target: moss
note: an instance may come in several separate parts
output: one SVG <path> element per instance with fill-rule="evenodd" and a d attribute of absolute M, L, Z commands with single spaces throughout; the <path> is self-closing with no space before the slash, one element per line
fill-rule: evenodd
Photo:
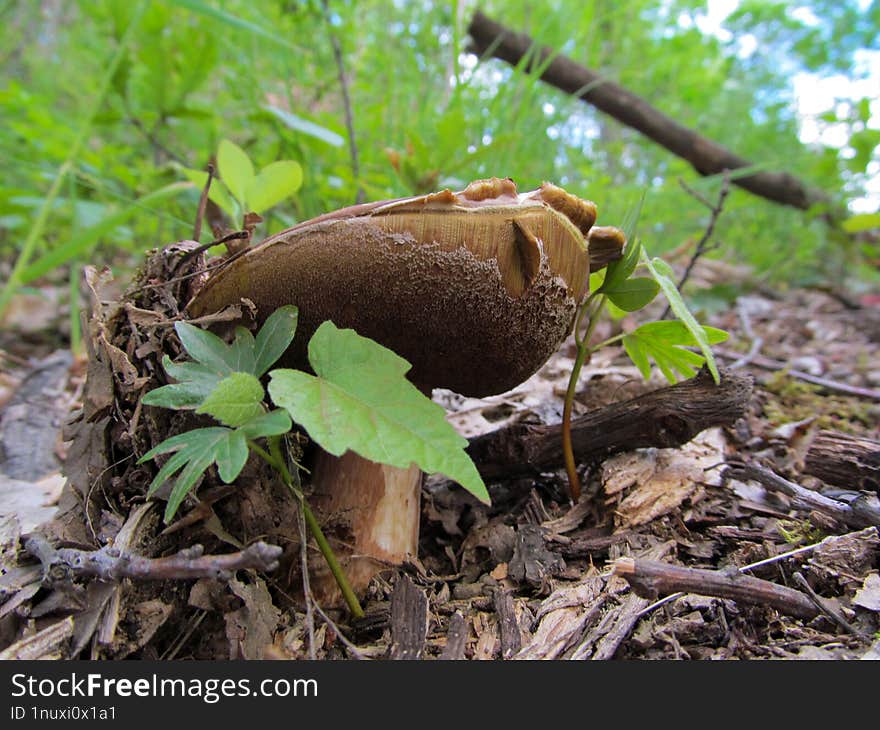
<path fill-rule="evenodd" d="M 820 387 L 790 377 L 784 372 L 778 372 L 764 384 L 764 389 L 768 395 L 767 400 L 763 408 L 763 414 L 773 426 L 814 417 L 819 428 L 828 429 L 855 434 L 863 433 L 865 427 L 874 427 L 870 405 L 862 400 L 844 396 L 823 394 Z"/>

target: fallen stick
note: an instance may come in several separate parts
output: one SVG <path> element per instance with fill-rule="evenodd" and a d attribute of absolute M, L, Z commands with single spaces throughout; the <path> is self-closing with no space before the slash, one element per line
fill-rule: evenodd
<path fill-rule="evenodd" d="M 549 48 L 541 48 L 526 34 L 514 32 L 477 11 L 474 15 L 468 29 L 472 42 L 468 50 L 478 55 L 491 55 L 516 67 L 524 59 L 530 59 L 532 68 L 540 68 L 543 81 L 590 104 L 647 137 L 688 162 L 701 175 L 714 175 L 752 166 L 749 161 L 669 117 L 629 90 Z M 819 202 L 828 202 L 827 194 L 784 172 L 757 171 L 746 175 L 731 176 L 732 183 L 754 194 L 781 204 L 805 210 Z"/>
<path fill-rule="evenodd" d="M 636 594 L 643 598 L 652 599 L 664 594 L 680 592 L 720 597 L 752 605 L 769 606 L 785 614 L 808 620 L 814 618 L 819 614 L 819 610 L 807 596 L 798 591 L 734 571 L 730 572 L 691 568 L 654 561 L 620 558 L 613 565 L 613 573 L 624 578 Z"/>
<path fill-rule="evenodd" d="M 785 479 L 769 469 L 753 464 L 728 466 L 723 473 L 725 479 L 732 478 L 742 481 L 756 481 L 770 491 L 782 493 L 792 498 L 792 505 L 797 508 L 819 511 L 850 527 L 861 528 L 880 525 L 880 510 L 870 504 L 861 496 L 849 503 L 832 499 L 818 492 L 807 489 L 796 483 Z"/>
<path fill-rule="evenodd" d="M 45 581 L 55 582 L 73 577 L 94 577 L 107 581 L 117 581 L 123 578 L 132 578 L 142 580 L 187 580 L 207 577 L 228 581 L 239 569 L 253 569 L 265 572 L 277 569 L 282 548 L 259 541 L 241 551 L 223 555 L 203 555 L 203 546 L 196 545 L 169 556 L 158 558 L 149 558 L 120 551 L 109 546 L 93 551 L 66 548 L 56 549 L 42 535 L 34 534 L 25 539 L 24 546 L 27 552 L 38 559 L 43 564 Z"/>
<path fill-rule="evenodd" d="M 576 458 L 581 464 L 595 461 L 620 452 L 649 447 L 669 448 L 682 445 L 707 428 L 732 424 L 745 413 L 752 393 L 752 379 L 748 376 L 722 371 L 721 383 L 717 386 L 707 371 L 703 370 L 694 378 L 635 398 L 598 409 L 576 419 L 572 422 L 572 440 Z M 562 463 L 561 426 L 515 424 L 472 439 L 467 450 L 484 479 L 494 479 L 531 474 L 560 467 Z"/>
<path fill-rule="evenodd" d="M 756 354 L 750 354 L 744 357 L 742 353 L 732 352 L 719 348 L 714 348 L 713 352 L 715 356 L 730 360 L 734 360 L 739 363 L 746 359 L 743 363 L 763 369 L 776 372 L 784 371 L 786 375 L 821 387 L 830 391 L 839 392 L 858 397 L 880 400 L 880 390 L 859 387 L 817 376 L 795 369 L 789 369 L 787 363 Z"/>

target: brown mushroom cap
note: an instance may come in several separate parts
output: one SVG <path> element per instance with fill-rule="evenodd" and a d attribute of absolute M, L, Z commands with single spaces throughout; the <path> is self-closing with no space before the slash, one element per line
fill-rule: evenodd
<path fill-rule="evenodd" d="M 409 377 L 423 391 L 442 386 L 465 395 L 483 396 L 506 391 L 528 378 L 550 357 L 568 333 L 576 309 L 586 293 L 590 268 L 589 233 L 596 217 L 595 206 L 547 183 L 539 190 L 517 195 L 513 181 L 494 179 L 473 182 L 461 193 L 445 191 L 426 196 L 356 206 L 316 218 L 267 239 L 211 276 L 187 307 L 191 316 L 201 316 L 246 298 L 253 301 L 262 320 L 283 304 L 295 304 L 300 309 L 298 333 L 283 364 L 304 368 L 308 339 L 326 319 L 382 343 L 413 364 Z M 615 229 L 601 229 L 601 267 L 620 255 L 624 236 Z"/>

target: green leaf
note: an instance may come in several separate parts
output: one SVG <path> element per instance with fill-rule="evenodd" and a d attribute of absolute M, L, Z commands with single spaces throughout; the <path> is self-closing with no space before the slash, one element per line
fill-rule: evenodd
<path fill-rule="evenodd" d="M 255 176 L 253 164 L 243 149 L 229 140 L 223 138 L 219 145 L 217 157 L 218 172 L 221 178 L 228 188 L 234 198 L 241 204 L 242 208 L 246 208 L 246 192 L 254 180 Z"/>
<path fill-rule="evenodd" d="M 608 264 L 606 274 L 601 289 L 603 293 L 615 290 L 632 275 L 640 259 L 642 252 L 642 246 L 640 240 L 636 239 L 627 243 L 623 256 L 619 259 Z"/>
<path fill-rule="evenodd" d="M 136 199 L 121 210 L 105 217 L 96 224 L 65 238 L 62 244 L 48 251 L 23 270 L 21 277 L 21 284 L 26 284 L 31 282 L 71 260 L 87 254 L 98 241 L 107 236 L 137 213 L 145 217 L 152 212 L 149 205 L 171 197 L 188 188 L 186 183 L 176 182 Z"/>
<path fill-rule="evenodd" d="M 340 330 L 329 320 L 320 326 L 309 343 L 309 360 L 317 376 L 294 370 L 282 369 L 272 371 L 269 391 L 274 402 L 288 411 L 295 422 L 302 425 L 321 447 L 335 456 L 351 450 L 370 460 L 404 468 L 415 462 L 424 472 L 443 474 L 456 481 L 482 501 L 489 502 L 488 492 L 472 461 L 464 450 L 468 442 L 456 432 L 446 420 L 443 408 L 429 400 L 403 376 L 411 367 L 408 362 L 382 346 L 347 329 Z"/>
<path fill-rule="evenodd" d="M 240 372 L 234 372 L 220 382 L 197 409 L 195 413 L 206 413 L 228 426 L 238 427 L 263 414 L 262 401 L 264 397 L 264 392 L 259 380 L 251 374 Z"/>
<path fill-rule="evenodd" d="M 288 413 L 282 409 L 276 409 L 252 419 L 243 425 L 238 429 L 244 434 L 247 439 L 253 439 L 284 434 L 291 430 L 292 426 L 292 422 Z"/>
<path fill-rule="evenodd" d="M 239 475 L 247 460 L 249 453 L 245 434 L 241 430 L 237 429 L 230 432 L 227 438 L 219 441 L 216 446 L 214 458 L 218 468 L 218 474 L 225 483 L 230 483 Z"/>
<path fill-rule="evenodd" d="M 169 479 L 176 473 L 180 472 L 170 493 L 164 516 L 165 523 L 170 521 L 182 502 L 201 476 L 216 461 L 220 477 L 228 484 L 238 476 L 247 459 L 247 448 L 244 433 L 219 426 L 192 430 L 167 439 L 146 453 L 137 462 L 142 463 L 165 453 L 176 452 L 162 467 L 151 482 L 147 496 L 151 496 Z"/>
<path fill-rule="evenodd" d="M 246 208 L 250 211 L 261 213 L 294 193 L 300 188 L 303 178 L 302 168 L 296 161 L 285 160 L 272 163 L 263 168 L 247 187 L 245 191 Z"/>
<path fill-rule="evenodd" d="M 212 181 L 208 196 L 210 200 L 216 204 L 234 220 L 238 220 L 241 213 L 239 206 L 234 200 L 232 194 L 229 189 L 223 181 L 215 177 Z M 208 173 L 203 171 L 186 168 L 182 168 L 182 171 L 189 181 L 193 183 L 199 190 L 203 190 L 208 178 Z"/>
<path fill-rule="evenodd" d="M 296 53 L 303 51 L 287 39 L 260 26 L 217 7 L 203 0 L 170 0 L 173 4 L 214 19 L 238 30 L 243 30 L 254 35 L 267 39 Z"/>
<path fill-rule="evenodd" d="M 674 281 L 674 273 L 669 265 L 661 259 L 657 258 L 650 259 L 645 254 L 643 261 L 654 279 L 659 285 L 669 303 L 671 310 L 693 336 L 695 343 L 700 349 L 703 354 L 706 363 L 716 384 L 720 382 L 720 376 L 704 329 L 697 321 L 688 309 L 681 296 Z"/>
<path fill-rule="evenodd" d="M 676 372 L 686 377 L 692 377 L 705 360 L 701 355 L 683 348 L 691 346 L 698 346 L 698 340 L 684 323 L 677 321 L 648 322 L 623 337 L 624 349 L 645 379 L 650 378 L 650 359 L 654 360 L 665 377 L 672 383 L 678 380 Z M 727 340 L 728 334 L 722 330 L 710 327 L 701 327 L 703 339 L 712 345 Z"/>
<path fill-rule="evenodd" d="M 230 364 L 236 372 L 254 373 L 255 367 L 255 339 L 249 330 L 240 326 L 235 329 L 235 337 L 233 342 L 229 347 L 229 352 Z"/>
<path fill-rule="evenodd" d="M 212 333 L 185 322 L 176 322 L 175 329 L 186 351 L 192 358 L 221 376 L 228 375 L 235 371 L 236 362 L 229 346 L 220 338 Z"/>
<path fill-rule="evenodd" d="M 298 309 L 292 305 L 285 305 L 278 309 L 269 316 L 257 334 L 254 346 L 254 353 L 255 363 L 252 372 L 259 378 L 269 369 L 287 349 L 294 337 L 298 320 Z"/>
<path fill-rule="evenodd" d="M 660 290 L 657 282 L 647 277 L 628 278 L 619 284 L 615 288 L 605 291 L 605 294 L 614 305 L 623 310 L 629 312 L 637 311 L 652 301 Z"/>
<path fill-rule="evenodd" d="M 880 214 L 875 213 L 871 214 L 858 214 L 850 217 L 842 222 L 841 226 L 847 233 L 856 233 L 874 229 L 880 228 Z"/>
<path fill-rule="evenodd" d="M 273 115 L 289 128 L 325 142 L 335 147 L 341 147 L 345 141 L 344 137 L 332 131 L 290 112 L 271 105 L 264 105 L 262 108 Z"/>
<path fill-rule="evenodd" d="M 142 402 L 146 405 L 158 406 L 173 409 L 183 409 L 194 408 L 203 402 L 220 381 L 220 376 L 213 370 L 204 365 L 191 362 L 175 363 L 165 354 L 162 363 L 168 376 L 180 382 L 151 390 L 142 398 Z"/>

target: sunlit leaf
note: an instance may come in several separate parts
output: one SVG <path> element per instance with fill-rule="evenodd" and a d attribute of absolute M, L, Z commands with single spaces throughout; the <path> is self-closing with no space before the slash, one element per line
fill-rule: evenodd
<path fill-rule="evenodd" d="M 301 166 L 295 161 L 285 160 L 272 163 L 263 168 L 247 187 L 245 193 L 246 206 L 249 211 L 260 213 L 277 204 L 297 191 L 302 183 L 303 175 Z"/>
<path fill-rule="evenodd" d="M 238 427 L 263 414 L 264 410 L 261 404 L 264 397 L 264 392 L 259 380 L 251 374 L 240 372 L 235 372 L 221 380 L 200 406 L 196 409 L 196 413 L 204 413 L 210 415 L 225 425 L 232 427 Z"/>
<path fill-rule="evenodd" d="M 226 185 L 234 198 L 245 208 L 246 192 L 254 180 L 255 176 L 253 164 L 245 151 L 239 146 L 227 139 L 222 139 L 219 145 L 217 156 L 217 164 L 220 177 Z"/>
<path fill-rule="evenodd" d="M 405 378 L 409 363 L 384 347 L 347 329 L 340 330 L 329 320 L 319 327 L 309 344 L 309 357 L 315 376 L 295 370 L 281 369 L 272 371 L 269 391 L 274 402 L 288 411 L 295 422 L 302 425 L 321 447 L 335 456 L 351 450 L 370 460 L 405 468 L 414 462 L 425 472 L 445 474 L 484 502 L 489 502 L 488 492 L 472 461 L 464 450 L 468 442 L 454 430 L 446 420 L 443 408 L 425 396 Z"/>

